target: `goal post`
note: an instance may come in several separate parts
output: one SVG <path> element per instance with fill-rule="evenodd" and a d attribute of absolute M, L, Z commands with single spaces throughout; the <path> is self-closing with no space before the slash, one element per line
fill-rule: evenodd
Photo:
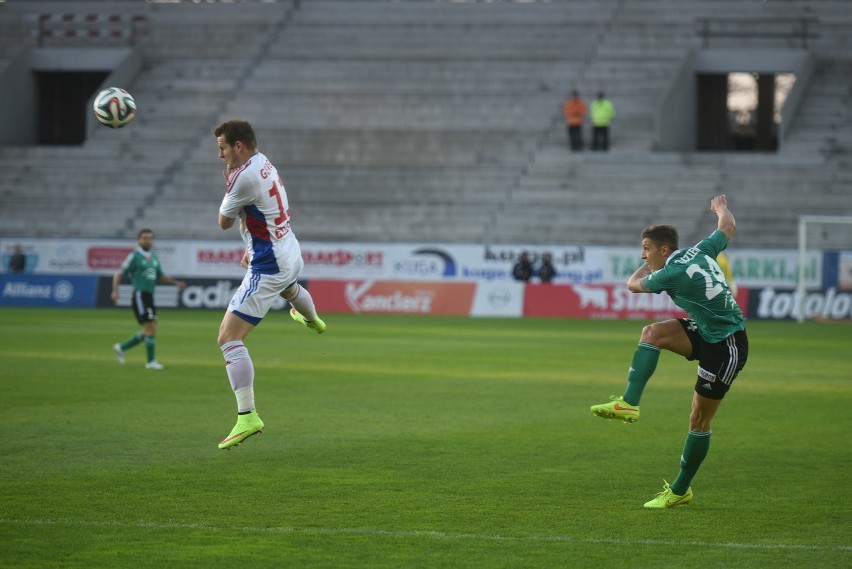
<path fill-rule="evenodd" d="M 806 276 L 805 266 L 808 243 L 808 227 L 823 226 L 848 225 L 852 230 L 852 216 L 825 216 L 810 215 L 799 217 L 798 230 L 798 277 L 796 291 L 797 321 L 802 324 L 805 320 Z M 839 236 L 841 240 L 834 243 L 828 242 L 820 243 L 820 248 L 852 249 L 852 239 L 845 239 L 847 232 L 844 232 Z M 828 235 L 823 238 L 828 241 Z"/>

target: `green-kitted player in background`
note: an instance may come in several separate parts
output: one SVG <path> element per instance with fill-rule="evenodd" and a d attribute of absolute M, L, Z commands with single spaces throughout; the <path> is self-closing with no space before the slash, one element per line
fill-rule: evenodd
<path fill-rule="evenodd" d="M 686 249 L 678 249 L 678 231 L 673 225 L 654 225 L 642 232 L 642 259 L 646 261 L 628 280 L 627 287 L 633 293 L 668 293 L 675 304 L 685 310 L 689 318 L 671 319 L 644 327 L 629 370 L 627 387 L 622 397 L 611 397 L 611 402 L 592 406 L 591 411 L 598 416 L 632 423 L 639 419 L 639 404 L 644 387 L 654 372 L 662 349 L 679 354 L 691 361 L 698 360 L 697 380 L 694 389 L 688 435 L 681 455 L 679 475 L 670 486 L 667 481 L 658 496 L 643 505 L 647 508 L 668 508 L 688 503 L 694 498 L 690 484 L 709 449 L 712 421 L 733 381 L 744 366 L 748 355 L 748 342 L 743 315 L 732 294 L 716 259 L 736 230 L 735 219 L 727 207 L 726 196 L 722 195 L 711 199 L 710 208 L 718 217 L 717 228 L 709 237 Z"/>
<path fill-rule="evenodd" d="M 159 370 L 164 368 L 155 358 L 155 340 L 157 324 L 157 314 L 154 302 L 154 292 L 157 282 L 174 285 L 183 290 L 187 285 L 182 281 L 174 279 L 164 274 L 159 260 L 153 251 L 154 233 L 149 229 L 142 229 L 138 235 L 138 247 L 128 255 L 117 272 L 113 275 L 112 300 L 117 303 L 119 298 L 119 285 L 125 276 L 131 280 L 133 288 L 133 297 L 131 301 L 131 307 L 136 318 L 143 328 L 122 343 L 112 345 L 120 364 L 125 364 L 125 351 L 144 341 L 148 358 L 145 368 Z"/>

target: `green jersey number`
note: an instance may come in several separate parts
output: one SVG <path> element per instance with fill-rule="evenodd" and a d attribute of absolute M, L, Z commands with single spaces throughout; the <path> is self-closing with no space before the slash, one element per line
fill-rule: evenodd
<path fill-rule="evenodd" d="M 691 264 L 686 270 L 687 275 L 692 279 L 696 273 L 704 277 L 706 287 L 705 290 L 705 295 L 708 300 L 713 299 L 723 291 L 723 287 L 721 283 L 726 283 L 724 274 L 717 262 L 711 257 L 705 254 L 706 261 L 710 270 L 710 274 L 697 264 Z"/>

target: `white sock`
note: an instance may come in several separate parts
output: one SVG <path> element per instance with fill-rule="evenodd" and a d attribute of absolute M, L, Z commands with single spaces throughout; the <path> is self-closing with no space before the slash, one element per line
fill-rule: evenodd
<path fill-rule="evenodd" d="M 234 390 L 234 392 L 236 397 L 238 409 L 238 413 L 243 413 L 251 411 L 255 408 L 253 387 L 245 387 Z"/>
<path fill-rule="evenodd" d="M 289 299 L 290 304 L 308 321 L 313 321 L 317 319 L 317 314 L 314 302 L 308 290 L 297 284 L 295 296 L 291 299 Z"/>
<path fill-rule="evenodd" d="M 226 368 L 230 383 L 237 399 L 238 412 L 248 412 L 255 408 L 253 388 L 254 374 L 253 364 L 247 349 L 241 341 L 226 342 L 221 347 L 226 363 Z"/>

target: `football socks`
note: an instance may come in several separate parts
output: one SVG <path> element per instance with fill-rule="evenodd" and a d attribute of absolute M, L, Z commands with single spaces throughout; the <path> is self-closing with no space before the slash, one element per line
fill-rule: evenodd
<path fill-rule="evenodd" d="M 660 348 L 651 344 L 640 342 L 634 354 L 630 369 L 628 375 L 628 384 L 623 396 L 624 401 L 632 405 L 639 405 L 644 388 L 656 368 L 660 353 Z"/>
<path fill-rule="evenodd" d="M 318 318 L 314 302 L 308 290 L 297 284 L 297 288 L 296 293 L 293 298 L 288 300 L 292 308 L 296 309 L 307 321 L 314 321 Z"/>
<path fill-rule="evenodd" d="M 221 347 L 226 363 L 226 369 L 232 389 L 237 400 L 238 412 L 247 412 L 254 408 L 254 399 L 253 388 L 254 374 L 253 363 L 247 349 L 241 340 L 224 343 Z"/>
<path fill-rule="evenodd" d="M 141 332 L 138 332 L 120 344 L 120 350 L 125 351 L 133 347 L 142 342 L 143 338 Z"/>
<path fill-rule="evenodd" d="M 155 354 L 155 344 L 156 346 L 155 336 L 145 336 L 144 338 L 146 350 L 147 359 L 148 363 L 156 361 Z"/>
<path fill-rule="evenodd" d="M 681 495 L 686 494 L 692 480 L 709 450 L 711 432 L 696 432 L 690 431 L 686 440 L 680 462 L 680 470 L 679 474 L 671 486 L 671 490 L 676 494 Z"/>

